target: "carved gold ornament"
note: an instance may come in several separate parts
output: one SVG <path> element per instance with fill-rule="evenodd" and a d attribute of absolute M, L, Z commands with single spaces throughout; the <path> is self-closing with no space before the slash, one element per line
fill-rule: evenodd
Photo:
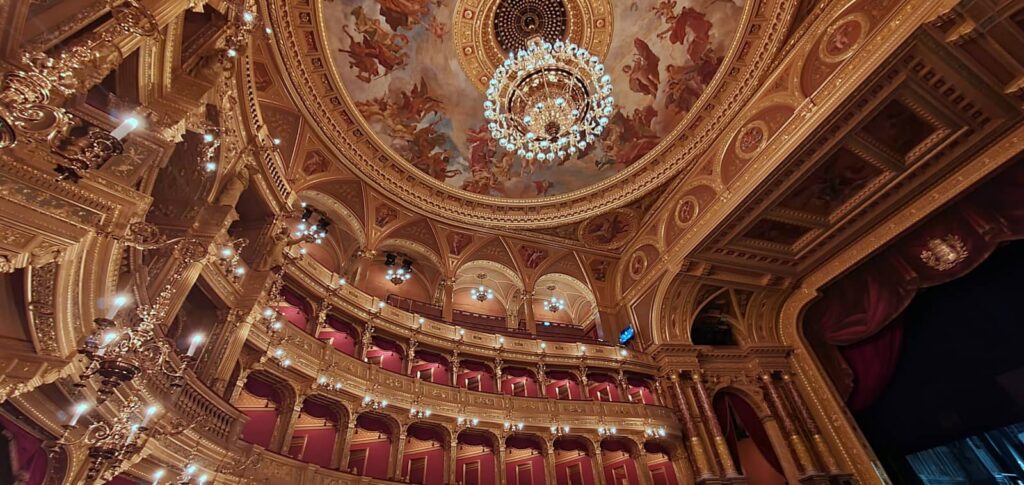
<path fill-rule="evenodd" d="M 483 92 L 495 70 L 506 58 L 510 49 L 517 49 L 531 28 L 543 33 L 561 32 L 563 38 L 603 58 L 610 46 L 612 33 L 612 9 L 609 0 L 584 1 L 580 0 L 459 0 L 453 9 L 453 45 L 461 66 L 468 78 Z"/>
<path fill-rule="evenodd" d="M 928 249 L 923 250 L 920 255 L 921 260 L 930 267 L 938 271 L 946 271 L 953 268 L 965 260 L 969 254 L 965 244 L 959 236 L 948 234 L 942 238 L 932 238 L 927 242 Z"/>

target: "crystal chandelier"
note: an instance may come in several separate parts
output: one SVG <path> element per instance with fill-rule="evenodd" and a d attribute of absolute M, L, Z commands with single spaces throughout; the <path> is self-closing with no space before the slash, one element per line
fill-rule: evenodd
<path fill-rule="evenodd" d="M 412 278 L 412 267 L 413 261 L 407 259 L 403 259 L 402 266 L 397 269 L 393 267 L 397 264 L 397 255 L 393 253 L 388 253 L 385 257 L 385 265 L 389 268 L 385 274 L 385 279 L 391 282 L 393 285 L 398 286 Z"/>
<path fill-rule="evenodd" d="M 389 403 L 386 399 L 381 399 L 377 397 L 376 392 L 379 388 L 379 384 L 374 384 L 371 389 L 367 390 L 364 394 L 363 400 L 361 402 L 361 409 L 366 410 L 379 410 L 387 407 Z"/>
<path fill-rule="evenodd" d="M 614 109 L 610 76 L 604 73 L 604 66 L 596 56 L 570 42 L 559 40 L 552 43 L 537 35 L 527 39 L 526 48 L 511 53 L 501 66 L 496 69 L 487 89 L 484 112 L 491 135 L 501 147 L 527 160 L 549 161 L 562 160 L 582 152 L 602 134 Z"/>
<path fill-rule="evenodd" d="M 602 423 L 597 429 L 598 435 L 602 437 L 611 436 L 617 434 L 617 428 L 614 426 L 606 426 Z"/>
<path fill-rule="evenodd" d="M 431 409 L 422 406 L 422 399 L 418 396 L 411 405 L 409 411 L 409 417 L 417 419 L 422 419 L 430 417 L 432 413 Z"/>
<path fill-rule="evenodd" d="M 484 302 L 494 298 L 494 291 L 482 284 L 487 275 L 482 273 L 477 275 L 477 278 L 481 280 L 481 284 L 477 287 L 470 289 L 470 296 L 479 302 Z"/>
<path fill-rule="evenodd" d="M 545 301 L 545 309 L 550 312 L 556 313 L 564 309 L 566 305 L 566 300 L 557 297 L 553 293 L 552 296 Z"/>

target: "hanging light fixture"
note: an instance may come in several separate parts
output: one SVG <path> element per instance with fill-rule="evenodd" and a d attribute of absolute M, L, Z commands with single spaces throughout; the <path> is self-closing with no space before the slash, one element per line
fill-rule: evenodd
<path fill-rule="evenodd" d="M 527 160 L 554 161 L 571 158 L 595 142 L 602 134 L 614 109 L 611 80 L 597 56 L 571 42 L 560 40 L 551 43 L 538 35 L 533 35 L 525 41 L 525 48 L 512 51 L 502 65 L 496 69 L 487 89 L 484 112 L 491 135 L 501 147 Z"/>
<path fill-rule="evenodd" d="M 555 286 L 551 285 L 546 288 L 552 292 L 550 297 L 544 301 L 545 309 L 550 312 L 556 313 L 562 310 L 566 307 L 566 301 L 555 294 Z"/>
<path fill-rule="evenodd" d="M 306 242 L 321 244 L 328 234 L 328 229 L 332 222 L 321 212 L 312 206 L 302 201 L 301 206 L 303 210 L 300 217 L 300 221 L 293 236 L 302 239 Z"/>
<path fill-rule="evenodd" d="M 89 360 L 85 369 L 79 376 L 78 386 L 85 386 L 84 381 L 99 375 L 98 402 L 103 403 L 119 386 L 140 376 L 151 378 L 161 374 L 168 376 L 170 387 L 181 388 L 185 375 L 185 370 L 195 359 L 195 353 L 204 338 L 200 333 L 191 337 L 187 353 L 179 357 L 180 365 L 175 363 L 171 357 L 177 353 L 172 341 L 158 334 L 157 326 L 162 324 L 167 317 L 173 286 L 180 276 L 176 274 L 162 290 L 151 305 L 141 305 L 136 311 L 137 317 L 134 324 L 126 328 L 120 327 L 114 319 L 118 310 L 127 300 L 123 297 L 116 297 L 107 316 L 94 319 L 95 328 L 77 351 Z"/>
<path fill-rule="evenodd" d="M 470 290 L 470 296 L 481 303 L 494 298 L 494 291 L 483 284 L 483 280 L 486 278 L 486 274 L 480 273 L 476 276 L 481 282 L 478 286 Z"/>
<path fill-rule="evenodd" d="M 385 265 L 389 267 L 385 274 L 385 279 L 391 282 L 393 285 L 398 286 L 412 278 L 412 269 L 413 261 L 408 259 L 404 259 L 401 267 L 397 268 L 392 268 L 397 262 L 397 255 L 391 253 L 387 253 L 385 259 Z"/>

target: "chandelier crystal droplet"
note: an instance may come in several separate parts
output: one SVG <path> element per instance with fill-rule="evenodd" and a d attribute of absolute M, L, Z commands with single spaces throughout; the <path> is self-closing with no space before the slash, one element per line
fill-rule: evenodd
<path fill-rule="evenodd" d="M 538 36 L 527 40 L 527 48 L 513 53 L 496 70 L 489 84 L 484 105 L 484 113 L 491 135 L 501 147 L 527 160 L 554 161 L 570 158 L 585 150 L 602 134 L 614 109 L 611 80 L 599 59 L 584 49 L 565 41 L 547 42 Z"/>

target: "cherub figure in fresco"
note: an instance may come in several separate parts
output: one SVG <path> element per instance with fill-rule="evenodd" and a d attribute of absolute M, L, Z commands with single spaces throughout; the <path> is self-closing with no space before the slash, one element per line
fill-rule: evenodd
<path fill-rule="evenodd" d="M 545 179 L 546 180 L 539 180 L 533 181 L 534 186 L 536 190 L 536 196 L 543 196 L 547 194 L 554 184 L 550 181 Z"/>
<path fill-rule="evenodd" d="M 409 55 L 402 50 L 409 44 L 409 39 L 405 34 L 388 32 L 380 23 L 380 19 L 370 19 L 363 10 L 361 6 L 353 9 L 352 14 L 355 21 L 354 25 L 357 34 L 363 36 L 358 42 L 346 24 L 341 28 L 350 41 L 348 49 L 339 49 L 339 51 L 349 54 L 350 59 L 349 66 L 358 71 L 357 78 L 367 83 L 380 76 L 385 75 L 405 65 Z"/>
<path fill-rule="evenodd" d="M 500 156 L 496 157 L 492 171 L 495 177 L 499 180 L 507 180 L 511 178 L 511 171 L 516 158 L 515 152 L 509 151 L 503 151 Z"/>
<path fill-rule="evenodd" d="M 497 145 L 486 125 L 483 124 L 476 129 L 471 128 L 467 129 L 466 141 L 470 150 L 469 165 L 472 172 L 479 170 L 488 170 L 496 154 Z"/>
<path fill-rule="evenodd" d="M 424 118 L 427 114 L 440 112 L 442 105 L 440 101 L 429 94 L 428 87 L 425 80 L 421 77 L 420 81 L 409 91 L 400 93 L 401 101 L 397 111 L 403 116 L 418 121 Z"/>
<path fill-rule="evenodd" d="M 431 0 L 376 0 L 380 8 L 380 13 L 390 27 L 396 32 L 400 29 L 410 30 L 421 22 L 421 18 L 427 14 L 430 6 Z"/>
<path fill-rule="evenodd" d="M 638 108 L 630 115 L 625 115 L 620 111 L 616 112 L 612 117 L 607 127 L 603 144 L 604 150 L 613 159 L 617 170 L 622 170 L 641 158 L 657 145 L 658 137 L 652 127 L 653 119 L 659 114 L 652 106 L 648 105 L 643 108 Z"/>
<path fill-rule="evenodd" d="M 655 97 L 657 93 L 660 82 L 659 64 L 660 60 L 647 43 L 639 38 L 635 38 L 634 41 L 635 52 L 633 58 L 633 65 L 623 65 L 623 72 L 629 76 L 629 85 L 631 90 L 638 93 Z"/>
<path fill-rule="evenodd" d="M 435 14 L 427 25 L 427 30 L 433 37 L 442 42 L 444 42 L 445 38 L 448 33 L 448 24 L 438 20 L 437 16 Z"/>
<path fill-rule="evenodd" d="M 621 234 L 630 229 L 630 223 L 621 217 L 620 214 L 613 214 L 600 220 L 596 224 L 592 224 L 586 232 L 596 241 L 601 244 L 610 244 Z"/>
<path fill-rule="evenodd" d="M 668 77 L 666 84 L 667 88 L 666 106 L 678 113 L 684 113 L 690 110 L 706 87 L 711 82 L 721 63 L 722 58 L 714 54 L 713 49 L 709 47 L 695 65 L 688 66 L 668 65 L 666 69 Z"/>
<path fill-rule="evenodd" d="M 469 192 L 485 195 L 490 194 L 498 185 L 498 181 L 492 172 L 485 170 L 478 170 L 472 170 L 470 176 L 463 181 L 461 188 Z"/>
<path fill-rule="evenodd" d="M 656 15 L 665 18 L 668 28 L 657 34 L 658 38 L 663 39 L 667 37 L 670 43 L 684 45 L 688 37 L 687 30 L 693 33 L 687 52 L 691 60 L 696 64 L 702 54 L 710 44 L 710 33 L 713 26 L 704 13 L 690 7 L 682 7 L 678 14 L 669 14 L 675 6 L 673 1 L 670 8 L 664 1 L 656 8 Z"/>

